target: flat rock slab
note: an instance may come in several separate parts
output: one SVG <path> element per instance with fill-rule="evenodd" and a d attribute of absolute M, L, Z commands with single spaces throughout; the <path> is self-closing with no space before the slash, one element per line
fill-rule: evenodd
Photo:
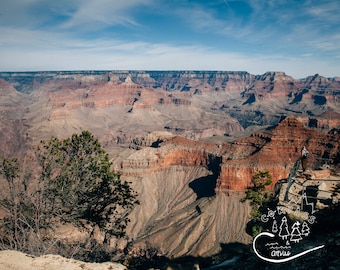
<path fill-rule="evenodd" d="M 0 269 L 15 270 L 59 270 L 61 269 L 66 270 L 126 270 L 127 268 L 120 264 L 111 262 L 99 263 L 88 263 L 71 259 L 65 258 L 61 256 L 57 255 L 47 255 L 36 257 L 29 255 L 16 251 L 8 250 L 0 251 Z"/>

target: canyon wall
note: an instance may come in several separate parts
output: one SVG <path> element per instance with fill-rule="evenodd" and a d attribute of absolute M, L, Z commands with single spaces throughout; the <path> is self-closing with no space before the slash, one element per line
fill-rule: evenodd
<path fill-rule="evenodd" d="M 280 180 L 286 180 L 295 162 L 300 158 L 302 145 L 305 145 L 309 151 L 308 170 L 316 170 L 322 167 L 325 158 L 332 160 L 332 166 L 333 170 L 339 170 L 339 148 L 340 134 L 327 134 L 307 128 L 294 117 L 288 117 L 280 122 L 276 127 L 265 132 L 253 133 L 250 137 L 238 139 L 232 142 L 219 144 L 215 143 L 194 141 L 168 133 L 152 134 L 135 140 L 129 155 L 122 159 L 117 168 L 122 174 L 122 179 L 132 182 L 136 190 L 143 190 L 140 195 L 141 205 L 135 208 L 131 214 L 131 222 L 128 228 L 129 235 L 135 239 L 135 243 L 142 244 L 146 242 L 156 245 L 166 254 L 179 256 L 187 254 L 198 256 L 208 256 L 219 251 L 222 243 L 235 242 L 249 243 L 251 238 L 245 233 L 249 215 L 249 204 L 239 203 L 247 187 L 251 185 L 252 176 L 259 171 L 267 171 L 273 176 L 273 184 L 268 188 L 271 192 Z M 167 239 L 166 243 L 161 239 Z"/>
<path fill-rule="evenodd" d="M 221 172 L 219 176 L 217 188 L 219 192 L 226 192 L 236 190 L 245 190 L 250 184 L 251 177 L 258 171 L 269 171 L 273 177 L 273 183 L 270 188 L 273 189 L 277 182 L 288 177 L 290 171 L 295 163 L 301 156 L 301 150 L 303 146 L 306 146 L 310 154 L 308 161 L 310 169 L 316 169 L 324 163 L 323 159 L 330 159 L 338 163 L 339 161 L 339 134 L 333 135 L 327 134 L 306 128 L 295 118 L 287 118 L 278 124 L 274 129 L 264 133 L 254 133 L 251 137 L 233 142 L 232 148 L 236 149 L 223 155 L 221 167 Z M 240 153 L 238 156 L 234 153 Z"/>
<path fill-rule="evenodd" d="M 44 72 L 0 73 L 1 84 L 0 88 L 3 94 L 11 92 L 12 102 L 10 107 L 3 102 L 2 107 L 4 125 L 11 129 L 11 123 L 17 120 L 22 122 L 25 138 L 17 138 L 23 141 L 54 135 L 61 136 L 69 136 L 72 132 L 90 128 L 107 145 L 113 146 L 117 143 L 128 143 L 135 137 L 149 132 L 165 130 L 195 140 L 215 138 L 221 141 L 230 140 L 242 136 L 248 136 L 254 131 L 258 131 L 267 126 L 275 125 L 288 115 L 296 117 L 307 127 L 320 129 L 324 132 L 339 128 L 340 78 L 325 78 L 317 74 L 297 81 L 283 72 L 270 72 L 260 75 L 253 75 L 246 72 L 220 71 L 61 71 L 59 72 Z M 19 133 L 9 130 L 5 133 Z M 16 113 L 15 119 L 9 116 Z"/>

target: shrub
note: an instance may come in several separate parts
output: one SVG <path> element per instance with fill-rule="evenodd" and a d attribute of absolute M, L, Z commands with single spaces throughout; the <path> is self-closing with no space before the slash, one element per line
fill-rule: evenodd
<path fill-rule="evenodd" d="M 250 201 L 251 209 L 252 226 L 251 230 L 254 237 L 261 232 L 262 228 L 259 222 L 263 213 L 263 209 L 266 209 L 267 204 L 270 202 L 270 196 L 266 191 L 266 187 L 272 183 L 272 176 L 268 171 L 264 172 L 260 171 L 253 176 L 251 181 L 252 185 L 247 187 L 245 197 L 241 199 L 241 202 Z"/>

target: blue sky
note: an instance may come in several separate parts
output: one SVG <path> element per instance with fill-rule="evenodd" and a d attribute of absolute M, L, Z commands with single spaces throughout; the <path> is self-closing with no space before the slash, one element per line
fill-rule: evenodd
<path fill-rule="evenodd" d="M 247 71 L 253 74 L 262 74 L 268 71 L 283 71 L 295 78 L 303 78 L 317 73 L 327 77 L 340 76 L 340 1 L 334 0 L 164 0 L 1 0 L 0 5 L 0 71 L 82 70 L 210 70 Z"/>

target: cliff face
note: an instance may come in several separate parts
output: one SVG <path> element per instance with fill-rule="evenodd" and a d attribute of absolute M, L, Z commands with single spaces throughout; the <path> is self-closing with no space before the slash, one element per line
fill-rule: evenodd
<path fill-rule="evenodd" d="M 10 87 L 12 92 L 11 96 L 16 95 L 22 106 L 17 111 L 25 121 L 27 138 L 33 138 L 46 135 L 46 139 L 53 134 L 67 136 L 84 128 L 90 129 L 109 144 L 113 141 L 126 144 L 135 137 L 148 132 L 166 130 L 178 135 L 197 140 L 212 137 L 228 139 L 225 135 L 232 137 L 245 130 L 259 130 L 262 126 L 275 125 L 285 116 L 290 115 L 297 116 L 306 127 L 319 128 L 326 132 L 339 127 L 338 117 L 330 119 L 322 116 L 329 111 L 340 115 L 339 96 L 340 82 L 338 78 L 329 79 L 316 74 L 301 80 L 296 80 L 282 72 L 268 72 L 262 75 L 253 75 L 246 72 L 201 71 L 80 71 L 76 72 L 0 73 L 2 83 L 0 88 L 4 91 Z M 2 108 L 6 108 L 3 103 Z"/>
<path fill-rule="evenodd" d="M 290 94 L 296 90 L 295 82 L 293 78 L 287 75 L 283 72 L 268 72 L 262 75 L 255 76 L 253 81 L 251 85 L 244 91 L 243 95 L 246 97 L 254 96 L 255 98 L 254 102 L 257 100 L 261 100 L 273 98 L 280 99 L 288 99 Z"/>
<path fill-rule="evenodd" d="M 204 85 L 205 91 L 214 90 L 212 91 L 225 90 L 242 90 L 252 82 L 254 76 L 246 72 L 234 72 L 212 71 L 169 71 L 165 72 L 161 71 L 151 71 L 147 73 L 155 80 L 151 84 L 147 85 L 155 88 L 159 87 L 168 91 L 176 91 L 195 92 Z M 144 84 L 143 80 L 137 80 L 140 84 Z"/>
<path fill-rule="evenodd" d="M 220 144 L 193 141 L 179 137 L 171 137 L 171 135 L 166 139 L 159 140 L 154 138 L 155 142 L 149 142 L 149 146 L 154 145 L 158 147 L 147 147 L 145 146 L 122 161 L 120 170 L 127 175 L 138 176 L 138 169 L 142 169 L 146 172 L 160 171 L 171 166 L 204 167 L 208 168 L 213 175 L 217 178 L 216 190 L 218 193 L 231 191 L 244 191 L 251 183 L 252 176 L 259 171 L 269 171 L 273 177 L 273 183 L 270 188 L 274 187 L 277 181 L 287 178 L 291 169 L 296 161 L 300 158 L 302 146 L 306 146 L 310 153 L 309 166 L 314 169 L 323 163 L 325 158 L 334 160 L 335 165 L 339 164 L 338 155 L 340 148 L 339 149 L 340 134 L 327 134 L 306 128 L 295 118 L 291 117 L 282 121 L 273 129 L 269 131 L 260 133 L 253 133 L 250 137 L 237 140 L 230 143 Z"/>
<path fill-rule="evenodd" d="M 117 81 L 115 82 L 101 83 L 94 85 L 90 85 L 87 87 L 81 87 L 79 86 L 75 89 L 71 89 L 67 86 L 61 91 L 55 91 L 49 92 L 49 104 L 54 108 L 59 108 L 64 107 L 68 109 L 75 109 L 80 107 L 103 108 L 117 106 L 126 107 L 127 110 L 131 110 L 135 108 L 148 108 L 153 105 L 160 104 L 190 105 L 190 101 L 183 95 L 183 97 L 173 97 L 162 92 L 158 92 L 153 89 L 146 89 L 139 85 L 134 83 L 129 79 L 124 82 Z"/>
<path fill-rule="evenodd" d="M 25 128 L 23 118 L 25 108 L 25 104 L 22 103 L 22 101 L 25 97 L 14 88 L 11 84 L 4 80 L 0 78 L 0 157 L 5 156 L 20 155 L 20 151 L 22 151 L 25 147 L 26 139 L 24 133 Z"/>
<path fill-rule="evenodd" d="M 288 118 L 277 125 L 277 127 L 269 132 L 254 134 L 249 138 L 234 142 L 235 145 L 231 146 L 236 150 L 223 155 L 220 174 L 217 189 L 221 192 L 227 192 L 230 190 L 245 190 L 250 183 L 252 175 L 259 171 L 269 171 L 272 175 L 274 180 L 271 188 L 273 188 L 277 181 L 287 178 L 294 163 L 300 156 L 302 147 L 305 145 L 311 154 L 308 162 L 311 169 L 322 164 L 322 158 L 327 158 L 337 160 L 339 149 L 339 134 L 333 135 L 326 134 L 306 128 L 295 118 Z M 235 156 L 235 151 L 239 151 L 244 148 L 248 149 L 243 151 L 243 156 Z"/>
<path fill-rule="evenodd" d="M 21 113 L 26 125 L 25 132 L 30 139 L 41 138 L 47 139 L 53 135 L 65 137 L 83 129 L 89 129 L 107 145 L 124 144 L 128 143 L 135 137 L 149 132 L 166 130 L 192 139 L 200 139 L 216 135 L 220 136 L 244 130 L 238 121 L 222 111 L 206 111 L 212 101 L 202 103 L 201 98 L 193 98 L 194 94 L 189 91 L 168 91 L 151 87 L 150 82 L 158 84 L 147 72 L 116 72 L 83 72 L 5 73 L 0 74 L 13 91 L 21 96 L 22 108 Z M 197 80 L 197 85 L 201 88 L 201 83 Z"/>
<path fill-rule="evenodd" d="M 158 247 L 165 255 L 178 257 L 186 255 L 203 256 L 214 254 L 220 250 L 221 243 L 239 241 L 247 244 L 251 239 L 245 232 L 249 208 L 248 204 L 240 204 L 242 194 L 229 197 L 222 194 L 215 196 L 216 182 L 221 155 L 225 152 L 227 146 L 210 143 L 193 141 L 185 138 L 163 133 L 164 134 L 150 134 L 144 138 L 138 138 L 131 147 L 130 152 L 120 162 L 116 161 L 116 167 L 121 173 L 122 179 L 131 182 L 135 190 L 140 191 L 139 195 L 140 205 L 135 207 L 129 217 L 131 221 L 127 229 L 128 236 L 135 240 L 135 244 L 143 246 L 146 242 Z M 224 228 L 228 226 L 228 232 Z"/>
<path fill-rule="evenodd" d="M 142 191 L 140 195 L 141 204 L 130 214 L 131 222 L 128 228 L 129 235 L 141 244 L 145 241 L 158 245 L 164 253 L 179 256 L 186 254 L 201 256 L 215 254 L 220 248 L 220 244 L 213 239 L 219 239 L 220 243 L 237 241 L 249 244 L 250 239 L 245 230 L 247 219 L 249 208 L 247 204 L 239 203 L 244 191 L 251 183 L 252 176 L 259 171 L 269 171 L 273 178 L 273 183 L 268 189 L 274 189 L 275 184 L 279 181 L 287 178 L 295 162 L 300 156 L 302 146 L 305 145 L 310 153 L 308 169 L 316 169 L 325 162 L 321 158 L 328 158 L 333 160 L 333 168 L 339 168 L 339 134 L 327 134 L 306 128 L 296 118 L 290 117 L 280 122 L 275 128 L 266 132 L 254 133 L 250 137 L 239 139 L 229 143 L 220 144 L 194 141 L 167 133 L 159 134 L 149 134 L 148 137 L 136 139 L 128 155 L 116 164 L 121 164 L 117 168 L 122 174 L 122 178 L 132 182 L 135 188 Z M 234 207 L 238 211 L 230 211 L 230 207 Z M 229 231 L 225 232 L 224 227 L 228 227 Z M 166 243 L 161 239 L 167 239 Z"/>
<path fill-rule="evenodd" d="M 300 122 L 301 122 L 307 127 L 319 130 L 320 131 L 326 132 L 330 131 L 334 129 L 338 129 L 340 125 L 340 114 L 335 111 L 331 110 L 329 110 L 315 117 L 304 118 L 302 117 L 297 117 Z"/>

